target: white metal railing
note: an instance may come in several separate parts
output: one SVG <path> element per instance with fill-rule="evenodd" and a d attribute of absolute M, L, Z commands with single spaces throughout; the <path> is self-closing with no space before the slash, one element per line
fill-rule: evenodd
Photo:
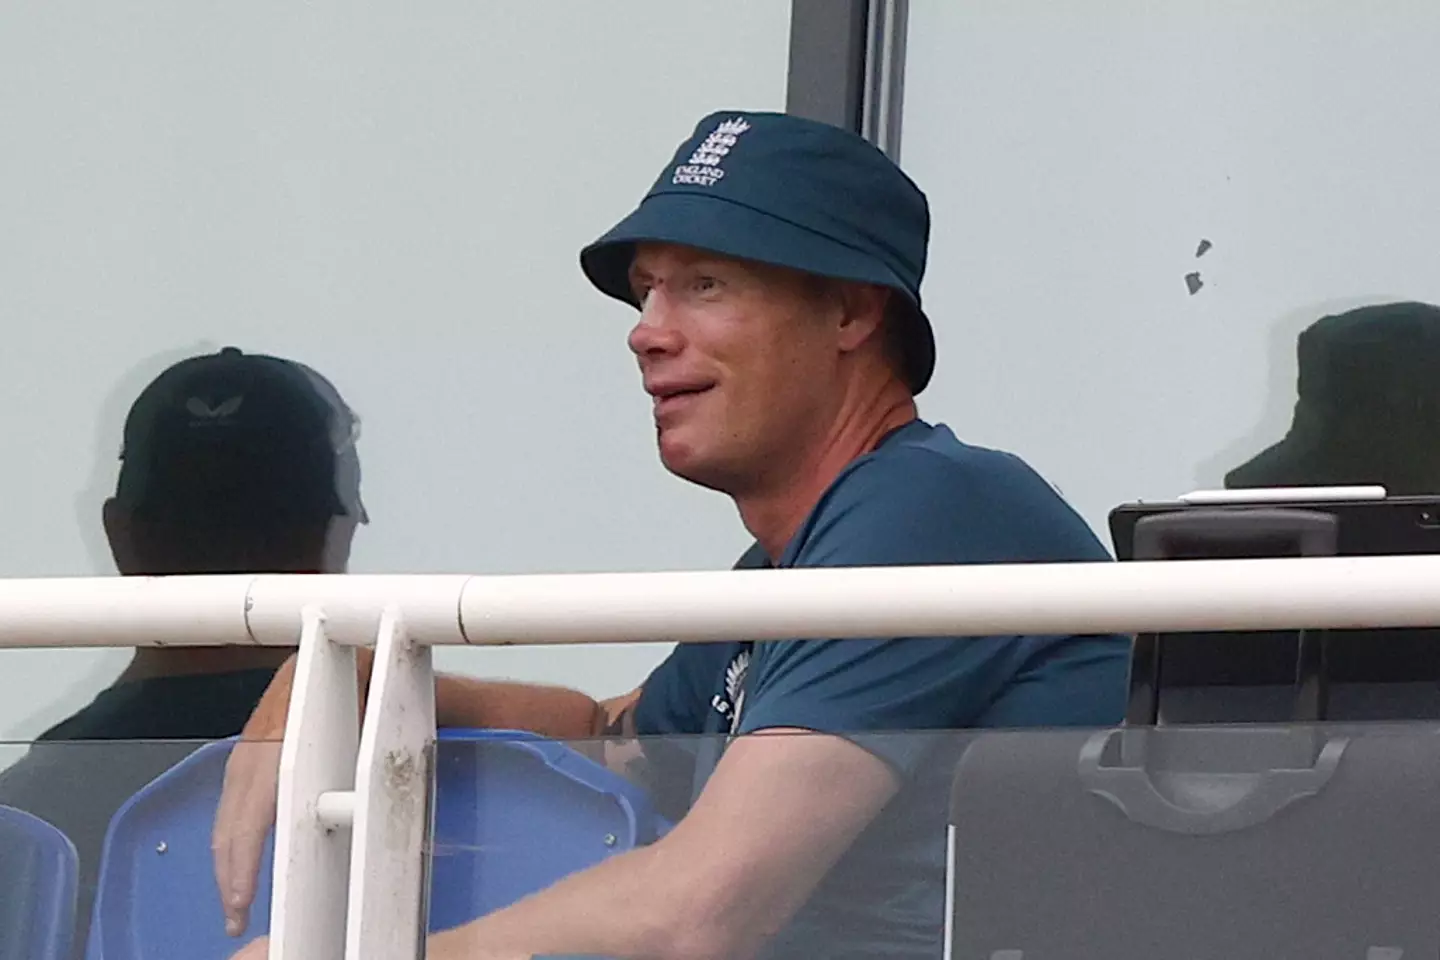
<path fill-rule="evenodd" d="M 430 649 L 433 645 L 759 640 L 799 637 L 938 636 L 1308 628 L 1440 626 L 1440 556 L 993 565 L 533 576 L 254 576 L 0 580 L 0 647 L 300 644 L 294 690 L 281 756 L 271 915 L 271 960 L 389 960 L 416 953 L 424 933 L 422 852 L 436 727 Z M 375 664 L 363 721 L 359 720 L 354 647 L 374 644 Z"/>
<path fill-rule="evenodd" d="M 245 575 L 155 578 L 129 577 L 0 580 L 0 647 L 212 645 L 294 645 L 299 637 L 303 607 L 322 608 L 329 637 L 342 645 L 374 644 L 382 611 L 394 604 L 414 642 L 431 645 L 759 640 L 792 637 L 929 636 L 1269 628 L 1436 625 L 1440 618 L 1440 556 L 1365 557 L 986 565 L 597 574 L 477 576 L 451 575 Z"/>

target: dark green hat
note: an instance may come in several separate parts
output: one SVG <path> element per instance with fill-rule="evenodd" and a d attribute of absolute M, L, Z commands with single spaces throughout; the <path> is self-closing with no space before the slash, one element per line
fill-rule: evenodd
<path fill-rule="evenodd" d="M 1298 396 L 1292 424 L 1285 438 L 1227 475 L 1224 482 L 1231 488 L 1289 486 L 1380 484 L 1393 494 L 1440 493 L 1440 479 L 1432 468 L 1440 459 L 1431 449 L 1440 439 L 1440 307 L 1414 301 L 1369 306 L 1322 318 L 1300 334 L 1297 344 Z"/>

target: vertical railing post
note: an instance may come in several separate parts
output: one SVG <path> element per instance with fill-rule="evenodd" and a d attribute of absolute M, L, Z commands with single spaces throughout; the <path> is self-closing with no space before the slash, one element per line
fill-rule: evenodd
<path fill-rule="evenodd" d="M 397 607 L 389 606 L 381 617 L 355 775 L 353 833 L 345 960 L 397 960 L 421 956 L 428 923 L 426 885 L 428 874 L 426 844 L 431 811 L 436 735 L 434 679 L 430 646 L 412 642 L 407 636 Z"/>
<path fill-rule="evenodd" d="M 336 644 L 326 636 L 323 613 L 315 606 L 302 609 L 302 628 L 293 690 L 280 757 L 272 895 L 270 960 L 337 960 L 343 955 L 350 844 L 345 814 L 332 808 L 353 788 L 358 744 L 359 712 L 355 648 Z"/>

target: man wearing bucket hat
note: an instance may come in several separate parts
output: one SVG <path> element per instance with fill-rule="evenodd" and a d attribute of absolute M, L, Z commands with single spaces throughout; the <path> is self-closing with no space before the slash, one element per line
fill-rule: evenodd
<path fill-rule="evenodd" d="M 187 358 L 165 368 L 139 393 L 125 416 L 115 491 L 98 510 L 117 570 L 124 576 L 305 572 L 343 573 L 355 532 L 369 520 L 362 498 L 357 417 L 329 379 L 299 361 L 228 348 Z M 136 648 L 121 674 L 87 704 L 39 736 L 24 757 L 0 772 L 0 804 L 24 809 L 56 825 L 75 844 L 79 865 L 72 956 L 84 955 L 108 825 L 118 810 L 141 788 L 206 742 L 238 733 L 286 655 L 281 648 L 174 646 Z"/>
<path fill-rule="evenodd" d="M 783 115 L 730 110 L 703 118 L 634 212 L 581 252 L 581 268 L 597 288 L 640 312 L 628 341 L 650 395 L 661 460 L 673 474 L 730 496 L 756 543 L 755 566 L 806 567 L 1104 560 L 1108 556 L 1089 529 L 1044 480 L 1013 455 L 969 446 L 918 417 L 914 398 L 931 380 L 936 346 L 920 301 L 929 226 L 925 196 L 879 149 L 838 128 Z M 1130 641 L 1119 637 L 890 638 L 681 645 L 629 696 L 584 708 L 575 692 L 446 677 L 436 685 L 441 724 L 519 725 L 558 738 L 637 734 L 647 756 L 674 741 L 644 739 L 698 733 L 684 776 L 694 801 L 673 831 L 648 847 L 620 854 L 499 912 L 430 938 L 430 958 L 590 955 L 617 957 L 935 957 L 942 946 L 946 802 L 957 740 L 935 732 L 972 727 L 1111 725 L 1121 718 Z M 258 709 L 248 735 L 261 740 L 282 734 L 286 689 Z M 273 777 L 235 768 L 225 791 L 237 799 L 259 787 L 273 797 Z M 242 828 L 217 820 L 217 851 L 223 857 Z M 221 868 L 221 890 L 235 885 Z"/>

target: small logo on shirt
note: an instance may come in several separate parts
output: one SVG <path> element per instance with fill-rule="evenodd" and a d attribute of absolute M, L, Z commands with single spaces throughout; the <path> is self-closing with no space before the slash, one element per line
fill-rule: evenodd
<path fill-rule="evenodd" d="M 712 186 L 726 175 L 722 167 L 722 162 L 737 142 L 740 135 L 751 129 L 751 125 L 741 117 L 720 122 L 690 156 L 687 163 L 677 166 L 672 176 L 672 183 L 679 185 Z"/>

